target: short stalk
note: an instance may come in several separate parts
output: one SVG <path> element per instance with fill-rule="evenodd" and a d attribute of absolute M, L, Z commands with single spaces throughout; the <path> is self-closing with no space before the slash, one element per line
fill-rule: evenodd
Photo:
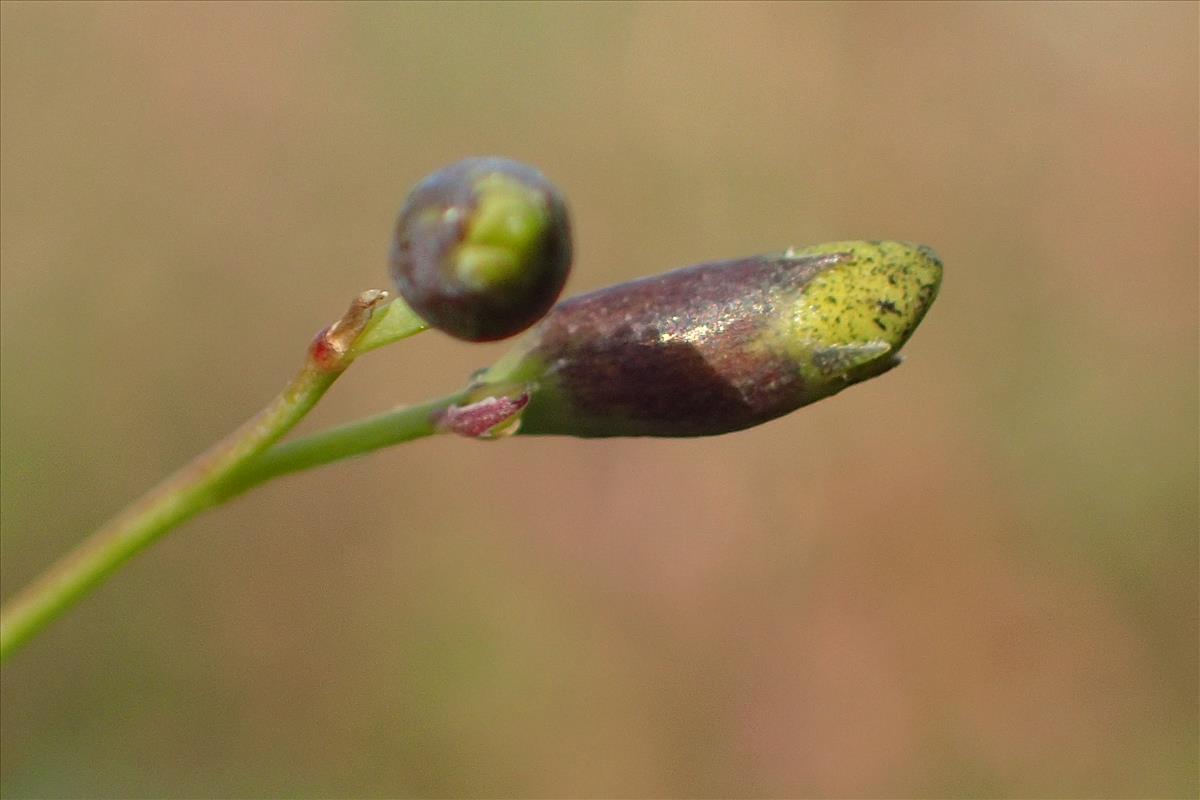
<path fill-rule="evenodd" d="M 310 436 L 274 446 L 230 475 L 214 489 L 222 502 L 277 477 L 310 469 L 340 460 L 367 454 L 376 450 L 438 433 L 437 418 L 439 413 L 461 401 L 466 393 L 458 393 L 417 405 L 398 408 L 386 413 L 342 425 Z"/>

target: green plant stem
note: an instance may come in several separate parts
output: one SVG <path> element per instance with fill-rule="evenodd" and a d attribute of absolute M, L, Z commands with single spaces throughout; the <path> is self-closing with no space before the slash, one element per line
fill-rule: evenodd
<path fill-rule="evenodd" d="M 144 495 L 92 535 L 4 605 L 0 620 L 0 660 L 8 655 L 90 591 L 134 555 L 189 518 L 221 501 L 219 494 L 213 491 L 225 476 L 267 448 L 291 428 L 313 407 L 341 372 L 327 372 L 307 363 L 287 388 L 251 420 Z"/>
<path fill-rule="evenodd" d="M 275 446 L 227 477 L 216 489 L 222 502 L 274 478 L 348 458 L 363 455 L 382 448 L 438 433 L 434 419 L 437 413 L 461 400 L 465 393 L 457 393 L 418 405 L 398 408 L 389 412 L 343 425 L 303 438 Z"/>
<path fill-rule="evenodd" d="M 311 410 L 357 355 L 425 330 L 426 325 L 399 300 L 380 306 L 387 294 L 372 290 L 359 297 L 341 319 L 321 333 L 309 350 L 309 358 L 290 384 L 257 415 L 140 498 L 81 543 L 5 604 L 0 613 L 0 661 L 4 659 L 118 569 L 121 565 L 170 530 L 204 510 L 217 505 L 271 478 L 389 444 L 385 420 L 400 417 L 401 427 L 389 440 L 400 441 L 435 432 L 428 417 L 438 404 L 398 412 L 321 435 L 314 436 L 277 451 L 255 470 L 247 469 Z"/>

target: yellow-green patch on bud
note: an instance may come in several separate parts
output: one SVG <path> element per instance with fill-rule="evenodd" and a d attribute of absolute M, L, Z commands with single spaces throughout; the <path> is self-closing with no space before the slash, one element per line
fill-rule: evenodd
<path fill-rule="evenodd" d="M 781 348 L 790 354 L 813 393 L 822 385 L 837 387 L 837 380 L 856 382 L 859 370 L 878 368 L 886 355 L 894 359 L 928 309 L 940 286 L 942 264 L 929 247 L 890 241 L 844 241 L 788 250 L 784 257 L 802 259 L 831 254 L 843 254 L 839 262 L 815 275 L 790 301 L 790 312 L 775 319 L 764 339 L 768 345 Z"/>

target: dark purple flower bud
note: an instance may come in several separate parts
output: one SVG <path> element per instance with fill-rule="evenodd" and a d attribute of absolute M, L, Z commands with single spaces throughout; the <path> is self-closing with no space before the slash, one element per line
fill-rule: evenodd
<path fill-rule="evenodd" d="M 700 436 L 739 430 L 770 420 L 891 369 L 899 363 L 899 352 L 937 296 L 943 265 L 930 248 L 902 243 L 850 241 L 827 244 L 775 254 L 695 266 L 588 294 L 561 303 L 498 363 L 478 376 L 470 394 L 475 403 L 487 397 L 530 396 L 519 421 L 521 433 L 585 436 Z"/>
<path fill-rule="evenodd" d="M 572 247 L 567 210 L 559 191 L 535 168 L 502 158 L 470 158 L 445 168 L 424 179 L 407 198 L 397 221 L 390 256 L 391 274 L 403 299 L 424 321 L 458 338 L 473 341 L 497 340 L 519 333 L 542 317 L 558 298 L 570 270 Z"/>

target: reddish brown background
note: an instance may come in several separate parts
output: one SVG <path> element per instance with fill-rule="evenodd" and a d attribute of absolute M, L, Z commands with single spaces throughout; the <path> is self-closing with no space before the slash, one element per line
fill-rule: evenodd
<path fill-rule="evenodd" d="M 693 262 L 840 238 L 902 238 L 933 244 L 946 260 L 945 289 L 897 371 L 783 420 L 738 435 L 699 441 L 428 441 L 281 482 L 194 522 L 153 549 L 3 667 L 0 781 L 4 796 L 1193 796 L 1197 790 L 1197 6 L 1193 4 L 484 5 L 6 4 L 0 10 L 2 225 L 2 578 L 5 597 L 138 492 L 253 412 L 291 374 L 307 338 L 362 288 L 382 284 L 390 220 L 413 181 L 464 154 L 500 153 L 539 164 L 570 196 L 578 238 L 571 293 Z M 454 388 L 505 346 L 472 347 L 429 334 L 357 364 L 305 426 L 311 429 Z"/>

